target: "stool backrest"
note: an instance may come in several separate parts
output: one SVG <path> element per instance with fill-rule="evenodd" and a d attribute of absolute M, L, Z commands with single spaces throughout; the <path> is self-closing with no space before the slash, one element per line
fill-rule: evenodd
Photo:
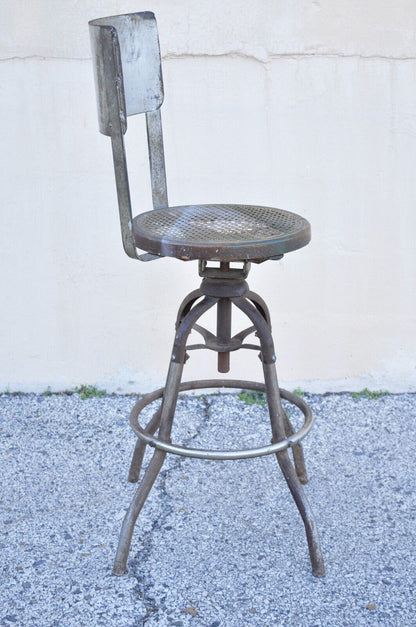
<path fill-rule="evenodd" d="M 162 129 L 160 111 L 164 96 L 160 52 L 156 19 L 152 12 L 142 12 L 101 18 L 89 22 L 100 132 L 111 137 L 123 242 L 126 253 L 131 257 L 138 258 L 131 230 L 132 212 L 125 150 L 123 136 L 127 129 L 127 116 L 145 112 L 146 118 L 153 201 L 154 210 L 168 206 Z"/>

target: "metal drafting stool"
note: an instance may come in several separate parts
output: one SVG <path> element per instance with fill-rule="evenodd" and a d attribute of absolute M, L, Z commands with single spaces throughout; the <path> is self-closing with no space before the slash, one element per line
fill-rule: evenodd
<path fill-rule="evenodd" d="M 129 481 L 138 482 L 146 444 L 155 450 L 124 519 L 113 572 L 120 575 L 125 572 L 135 522 L 168 453 L 211 460 L 250 458 L 274 453 L 304 522 L 313 574 L 318 577 L 324 575 L 324 564 L 314 518 L 301 484 L 308 482 L 300 442 L 312 427 L 312 413 L 304 400 L 278 387 L 269 311 L 263 300 L 249 289 L 246 280 L 251 263 L 280 259 L 284 254 L 305 246 L 310 240 L 310 225 L 305 219 L 293 213 L 274 208 L 242 205 L 196 205 L 168 207 L 160 108 L 164 100 L 160 53 L 156 21 L 153 12 L 143 12 L 97 19 L 89 22 L 93 53 L 100 132 L 111 137 L 123 243 L 126 254 L 133 258 L 148 261 L 162 257 L 172 257 L 184 260 L 198 260 L 202 285 L 186 297 L 179 308 L 173 349 L 165 387 L 141 398 L 131 411 L 130 424 L 138 438 L 130 469 Z M 261 448 L 238 450 L 206 450 L 185 448 L 171 443 L 170 434 L 179 392 L 214 387 L 245 389 L 265 392 L 271 424 L 272 443 Z M 127 116 L 145 112 L 146 117 L 153 204 L 153 210 L 133 217 L 131 206 L 126 158 L 123 137 L 127 128 Z M 229 353 L 242 348 L 259 350 L 264 373 L 264 383 L 225 379 L 204 380 L 181 383 L 183 367 L 190 351 L 204 348 L 218 352 L 218 372 L 229 372 Z M 281 406 L 281 397 L 297 406 L 305 416 L 303 425 L 296 433 Z M 231 317 L 233 306 L 242 311 L 250 321 L 250 326 L 235 335 L 231 336 Z M 217 313 L 217 327 L 215 335 L 197 323 L 202 315 L 215 306 Z M 143 408 L 159 398 L 163 401 L 145 428 L 137 420 Z M 193 329 L 203 337 L 200 344 L 188 345 L 188 336 Z M 256 334 L 260 344 L 245 341 L 252 334 Z M 289 457 L 288 448 L 292 448 L 294 465 Z M 229 262 L 241 262 L 232 268 Z"/>

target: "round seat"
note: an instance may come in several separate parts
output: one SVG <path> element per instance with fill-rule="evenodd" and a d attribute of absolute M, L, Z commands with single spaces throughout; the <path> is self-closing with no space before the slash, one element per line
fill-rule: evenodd
<path fill-rule="evenodd" d="M 294 213 L 275 208 L 246 205 L 216 205 L 209 204 L 172 207 L 154 210 L 136 216 L 133 220 L 133 234 L 136 246 L 141 249 L 157 255 L 179 258 L 185 260 L 239 261 L 244 260 L 260 261 L 279 256 L 307 245 L 310 240 L 310 225 L 307 220 Z"/>

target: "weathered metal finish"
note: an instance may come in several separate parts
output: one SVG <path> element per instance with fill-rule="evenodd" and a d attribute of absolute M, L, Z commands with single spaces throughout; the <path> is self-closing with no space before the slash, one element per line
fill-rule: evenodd
<path fill-rule="evenodd" d="M 313 513 L 301 484 L 299 480 L 294 467 L 289 457 L 287 449 L 276 453 L 277 460 L 302 518 L 305 528 L 312 568 L 313 575 L 317 577 L 321 577 L 325 575 L 325 569 L 318 532 Z M 272 430 L 273 442 L 280 442 L 285 440 L 284 413 L 281 404 L 278 383 L 274 364 L 263 363 L 263 367 L 269 412 Z"/>
<path fill-rule="evenodd" d="M 230 369 L 230 352 L 226 349 L 230 342 L 231 338 L 231 300 L 226 296 L 225 298 L 220 298 L 217 305 L 217 330 L 216 330 L 219 349 L 218 348 L 217 367 L 219 373 L 228 373 Z M 221 262 L 220 269 L 226 277 L 230 270 L 230 267 L 229 263 Z M 220 350 L 222 346 L 225 350 Z"/>
<path fill-rule="evenodd" d="M 251 301 L 245 298 L 233 298 L 232 301 L 249 318 L 256 329 L 261 345 L 261 355 L 263 363 L 267 364 L 270 363 L 275 363 L 276 358 L 273 341 L 269 326 L 266 320 L 256 307 L 252 303 Z"/>
<path fill-rule="evenodd" d="M 139 478 L 146 447 L 146 442 L 137 437 L 137 439 L 128 475 L 128 481 L 132 483 L 137 483 Z M 161 411 L 162 407 L 157 410 L 147 425 L 145 429 L 146 433 L 153 435 L 159 427 L 161 418 Z"/>
<path fill-rule="evenodd" d="M 123 136 L 120 124 L 119 127 L 111 136 L 115 174 L 120 221 L 121 232 L 124 250 L 129 257 L 134 258 L 138 258 L 137 250 L 132 232 L 132 211 L 128 175 Z"/>
<path fill-rule="evenodd" d="M 160 108 L 155 111 L 146 112 L 146 119 L 148 143 L 149 161 L 150 165 L 153 209 L 164 209 L 168 207 L 167 183 L 166 178 L 163 138 L 161 117 Z"/>
<path fill-rule="evenodd" d="M 175 362 L 184 364 L 186 360 L 186 341 L 194 325 L 198 319 L 218 302 L 218 299 L 210 297 L 205 297 L 202 301 L 198 302 L 188 313 L 183 319 L 176 331 L 175 339 L 171 358 L 172 362 Z"/>
<path fill-rule="evenodd" d="M 186 341 L 192 329 L 202 332 L 207 342 L 213 343 L 214 335 L 196 324 L 197 320 L 215 304 L 219 307 L 221 302 L 227 302 L 226 325 L 225 331 L 221 326 L 225 322 L 220 318 L 220 330 L 222 335 L 215 338 L 217 346 L 210 346 L 220 354 L 225 353 L 232 339 L 229 335 L 231 327 L 231 303 L 235 303 L 240 309 L 246 313 L 253 323 L 252 331 L 256 331 L 261 341 L 261 347 L 263 363 L 274 363 L 275 359 L 273 343 L 268 323 L 263 314 L 248 299 L 240 298 L 232 299 L 206 297 L 191 309 L 182 319 L 177 329 L 172 354 L 172 361 L 184 364 L 187 349 Z M 211 459 L 239 459 L 271 454 L 285 449 L 299 442 L 309 431 L 313 423 L 312 414 L 306 403 L 301 399 L 285 391 L 285 397 L 299 407 L 305 416 L 305 422 L 302 428 L 296 433 L 292 432 L 288 438 L 282 438 L 280 442 L 264 447 L 239 451 L 210 451 L 199 449 L 191 449 L 171 444 L 152 436 L 148 426 L 145 430 L 138 424 L 138 417 L 143 408 L 161 396 L 164 390 L 160 388 L 157 392 L 147 395 L 138 401 L 132 411 L 130 419 L 132 428 L 138 437 L 149 445 L 167 452 L 184 456 Z M 266 391 L 264 386 L 238 380 L 230 382 L 222 379 L 218 384 L 221 387 L 249 388 L 254 385 L 257 390 Z M 197 389 L 217 386 L 216 380 L 181 385 L 178 390 Z M 183 303 L 192 302 L 200 295 L 199 290 L 191 293 L 191 298 L 184 300 L 181 306 L 182 311 Z M 219 278 L 211 280 L 221 285 L 225 282 Z M 229 282 L 231 293 L 233 284 L 237 278 Z M 227 267 L 223 264 L 222 271 L 227 274 Z M 157 420 L 151 422 L 152 431 Z M 255 296 L 251 292 L 251 299 Z"/>
<path fill-rule="evenodd" d="M 207 260 L 201 258 L 198 262 L 198 272 L 200 277 L 207 278 L 211 278 L 225 280 L 236 280 L 234 279 L 242 280 L 247 278 L 252 264 L 246 260 L 239 260 L 241 264 L 240 266 L 231 268 L 229 263 L 221 262 L 219 266 L 214 264 L 209 265 Z M 226 272 L 224 272 L 224 268 L 227 268 Z"/>
<path fill-rule="evenodd" d="M 246 281 L 241 279 L 232 281 L 226 280 L 208 278 L 204 278 L 201 284 L 200 290 L 204 295 L 217 297 L 218 298 L 227 298 L 231 297 L 244 296 L 248 290 L 248 285 Z"/>
<path fill-rule="evenodd" d="M 302 444 L 299 440 L 297 443 L 292 445 L 292 451 L 296 473 L 298 477 L 300 482 L 304 485 L 308 484 L 308 479 L 304 457 Z M 284 420 L 286 437 L 289 437 L 295 434 L 295 430 L 292 425 L 290 421 L 286 412 L 284 412 Z"/>
<path fill-rule="evenodd" d="M 104 20 L 97 20 L 89 23 L 92 53 L 98 115 L 100 132 L 108 136 L 112 136 L 115 127 L 121 125 L 123 134 L 126 129 L 126 116 L 125 99 L 123 91 L 123 87 L 120 48 L 116 29 Z"/>
<path fill-rule="evenodd" d="M 264 300 L 257 294 L 255 292 L 249 291 L 246 295 L 249 300 L 253 303 L 268 323 L 269 328 L 271 331 L 271 320 L 270 313 L 266 304 Z"/>
<path fill-rule="evenodd" d="M 126 572 L 126 565 L 135 524 L 136 520 L 157 477 L 160 471 L 166 456 L 166 452 L 156 449 L 143 478 L 138 487 L 131 503 L 124 518 L 121 531 L 113 569 L 113 573 L 120 576 Z M 183 367 L 183 364 L 171 362 L 167 378 L 166 385 L 163 392 L 163 400 L 160 423 L 159 436 L 164 441 L 169 441 Z"/>
<path fill-rule="evenodd" d="M 164 96 L 159 42 L 155 15 L 150 11 L 105 17 L 89 21 L 90 34 L 92 49 L 100 132 L 112 136 L 114 123 L 118 116 L 121 120 L 124 133 L 127 127 L 127 116 L 157 110 L 162 105 Z"/>
<path fill-rule="evenodd" d="M 284 450 L 295 445 L 308 434 L 313 424 L 312 412 L 304 401 L 286 390 L 280 389 L 281 397 L 294 404 L 304 413 L 305 421 L 302 427 L 296 432 L 278 442 L 255 448 L 223 450 L 201 449 L 195 449 L 172 444 L 150 435 L 147 428 L 143 429 L 138 422 L 138 418 L 141 412 L 145 407 L 159 398 L 163 395 L 164 387 L 144 396 L 134 406 L 130 415 L 130 424 L 136 435 L 148 445 L 165 452 L 186 457 L 211 460 L 229 460 L 246 459 L 265 456 Z M 201 389 L 218 388 L 245 389 L 265 393 L 266 389 L 265 384 L 249 381 L 225 379 L 212 379 L 210 380 L 201 380 L 182 383 L 179 387 L 179 392 Z"/>
<path fill-rule="evenodd" d="M 154 13 L 144 12 L 98 19 L 89 22 L 91 40 L 100 132 L 111 137 L 123 247 L 129 257 L 145 261 L 155 259 L 161 256 L 148 253 L 138 255 L 132 231 L 132 210 L 125 148 L 123 136 L 127 129 L 127 116 L 139 113 L 146 113 L 149 155 L 151 174 L 153 205 L 157 209 L 166 208 L 168 204 L 161 120 L 159 108 L 163 101 L 163 84 L 157 27 Z"/>
<path fill-rule="evenodd" d="M 193 330 L 201 334 L 205 342 L 204 344 L 194 344 L 186 346 L 186 351 L 201 349 L 207 349 L 215 351 L 218 353 L 231 352 L 238 350 L 242 348 L 260 351 L 261 350 L 260 346 L 256 344 L 244 343 L 245 338 L 256 331 L 254 326 L 250 327 L 231 337 L 227 343 L 223 339 L 221 340 L 214 334 L 198 324 L 194 324 Z M 219 299 L 218 306 L 220 305 L 221 301 L 226 299 Z"/>
<path fill-rule="evenodd" d="M 170 207 L 159 212 L 146 212 L 135 217 L 133 221 L 133 229 L 136 245 L 140 248 L 159 255 L 174 257 L 184 260 L 214 260 L 218 261 L 265 260 L 305 246 L 310 242 L 310 225 L 307 220 L 296 214 L 275 208 L 247 205 L 191 205 L 187 206 Z"/>
<path fill-rule="evenodd" d="M 202 292 L 198 288 L 186 296 L 182 302 L 179 308 L 175 325 L 176 330 L 178 328 L 183 318 L 189 311 L 197 300 L 203 296 Z"/>
<path fill-rule="evenodd" d="M 275 355 L 268 308 L 260 297 L 247 289 L 244 296 L 235 296 L 235 286 L 243 281 L 241 273 L 235 272 L 232 279 L 221 278 L 228 275 L 228 263 L 222 263 L 216 278 L 203 276 L 202 285 L 209 280 L 212 284 L 212 296 L 203 296 L 203 289 L 195 290 L 184 299 L 179 310 L 170 367 L 165 387 L 146 395 L 137 402 L 131 411 L 130 424 L 138 438 L 130 469 L 129 479 L 134 482 L 138 480 L 146 444 L 155 449 L 151 462 L 138 488 L 124 520 L 113 572 L 117 574 L 124 574 L 134 527 L 138 515 L 162 466 L 166 453 L 208 460 L 226 460 L 245 459 L 276 454 L 278 462 L 303 520 L 306 532 L 313 574 L 318 577 L 324 576 L 324 566 L 318 534 L 312 512 L 301 484 L 307 481 L 303 452 L 300 443 L 312 427 L 313 419 L 311 410 L 303 399 L 278 387 L 275 365 Z M 169 440 L 178 392 L 213 387 L 248 389 L 266 393 L 272 431 L 272 443 L 261 447 L 225 450 L 195 449 L 174 444 Z M 257 333 L 261 346 L 252 346 L 261 352 L 265 383 L 225 379 L 216 379 L 181 383 L 181 377 L 188 351 L 199 346 L 188 346 L 187 341 L 192 330 L 199 332 L 205 340 L 205 347 L 215 351 L 220 355 L 241 347 L 253 347 L 242 343 L 250 333 Z M 296 433 L 281 405 L 281 397 L 300 408 L 304 416 L 304 424 Z M 244 312 L 251 321 L 252 325 L 231 338 L 231 318 L 232 304 Z M 139 416 L 143 408 L 163 396 L 162 405 L 145 428 L 139 425 Z M 198 325 L 200 317 L 217 304 L 217 335 Z M 288 448 L 292 448 L 295 467 L 288 456 Z M 224 296 L 224 289 L 228 285 L 230 296 Z M 159 427 L 158 436 L 153 435 Z M 218 290 L 213 289 L 217 282 Z"/>
<path fill-rule="evenodd" d="M 300 482 L 308 481 L 300 442 L 312 426 L 312 413 L 305 401 L 286 391 L 279 390 L 274 362 L 276 362 L 268 308 L 260 296 L 250 291 L 245 280 L 251 262 L 260 263 L 269 259 L 279 259 L 286 253 L 306 245 L 310 239 L 310 224 L 299 215 L 279 209 L 249 205 L 192 205 L 169 208 L 160 109 L 164 98 L 159 43 L 155 16 L 148 11 L 92 20 L 90 24 L 100 132 L 111 137 L 123 246 L 128 256 L 144 261 L 169 256 L 185 260 L 198 259 L 202 285 L 183 300 L 177 317 L 175 339 L 165 387 L 141 398 L 131 411 L 131 425 L 138 438 L 130 468 L 129 481 L 138 481 L 146 445 L 154 447 L 155 451 L 123 521 L 113 573 L 124 574 L 135 522 L 168 453 L 207 459 L 240 459 L 275 453 L 305 526 L 314 576 L 323 576 L 324 566 L 314 518 Z M 251 449 L 217 451 L 180 447 L 169 441 L 179 391 L 210 387 L 231 387 L 246 388 L 266 393 L 273 438 L 270 445 Z M 181 383 L 183 368 L 189 352 L 200 347 L 218 352 L 218 371 L 229 372 L 229 352 L 244 348 L 259 350 L 263 365 L 265 384 L 224 379 Z M 154 210 L 133 217 L 124 138 L 128 116 L 145 112 L 146 118 L 153 205 Z M 281 406 L 281 397 L 301 408 L 305 418 L 303 426 L 296 433 Z M 231 313 L 234 305 L 251 320 L 251 326 L 231 337 Z M 161 405 L 144 430 L 137 422 L 142 407 L 163 396 Z M 200 316 L 217 305 L 217 327 L 215 335 L 197 323 Z M 191 330 L 198 331 L 206 343 L 186 345 Z M 244 342 L 253 332 L 259 337 L 260 345 Z M 243 261 L 243 268 L 229 268 L 229 261 Z M 208 266 L 207 261 L 220 261 L 220 268 Z M 295 467 L 287 454 L 289 446 L 293 451 Z M 138 255 L 137 248 L 148 252 Z"/>
<path fill-rule="evenodd" d="M 224 351 L 218 350 L 218 372 L 223 373 L 229 372 L 230 368 L 230 352 L 226 349 L 231 339 L 231 302 L 229 298 L 222 298 L 218 301 L 217 308 L 217 335 L 219 346 L 223 345 Z"/>
<path fill-rule="evenodd" d="M 122 75 L 120 49 L 116 30 L 104 20 L 98 20 L 90 23 L 90 30 L 93 58 L 93 65 L 95 80 L 100 132 L 107 135 L 111 136 L 114 165 L 123 245 L 125 251 L 131 258 L 137 258 L 136 247 L 132 233 L 132 212 L 123 135 L 126 129 L 126 111 Z"/>
<path fill-rule="evenodd" d="M 293 213 L 269 207 L 234 205 L 193 205 L 169 208 L 168 202 L 162 128 L 160 110 L 164 98 L 160 51 L 156 21 L 153 12 L 142 12 L 96 19 L 89 22 L 91 39 L 100 132 L 111 137 L 123 244 L 125 251 L 130 257 L 145 261 L 167 256 L 184 259 L 231 261 L 244 260 L 259 263 L 268 259 L 277 259 L 286 253 L 306 245 L 310 240 L 310 225 L 304 218 Z M 146 114 L 153 208 L 159 210 L 140 214 L 133 220 L 123 134 L 127 131 L 127 116 L 140 113 Z M 144 254 L 138 254 L 136 248 L 148 251 Z M 220 357 L 220 362 L 228 358 Z"/>

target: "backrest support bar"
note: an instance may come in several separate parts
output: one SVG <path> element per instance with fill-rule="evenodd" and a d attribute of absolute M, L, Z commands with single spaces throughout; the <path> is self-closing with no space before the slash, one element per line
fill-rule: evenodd
<path fill-rule="evenodd" d="M 146 113 L 146 119 L 148 143 L 150 168 L 151 177 L 153 205 L 154 209 L 168 208 L 167 184 L 166 179 L 163 138 L 160 109 Z"/>

